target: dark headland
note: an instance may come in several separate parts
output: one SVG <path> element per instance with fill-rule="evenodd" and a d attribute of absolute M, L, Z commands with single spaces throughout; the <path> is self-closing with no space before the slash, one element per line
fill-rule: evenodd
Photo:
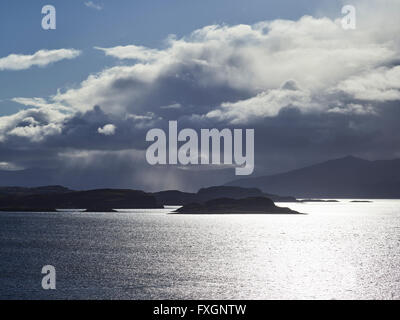
<path fill-rule="evenodd" d="M 140 209 L 155 208 L 162 208 L 163 206 L 159 205 L 155 197 L 142 191 L 125 189 L 103 189 L 84 191 L 76 191 L 58 186 L 52 187 L 30 188 L 0 188 L 0 211 L 35 211 L 46 211 L 51 212 L 57 209 L 86 209 L 91 212 L 109 212 L 115 209 L 131 209 L 136 208 Z"/>
<path fill-rule="evenodd" d="M 254 197 L 264 197 L 270 199 L 275 202 L 297 202 L 296 198 L 291 196 L 282 196 L 274 194 L 265 193 L 257 188 L 252 188 L 229 186 L 212 186 L 214 187 L 202 188 L 196 193 L 191 193 L 174 190 L 163 191 L 152 193 L 152 195 L 156 197 L 157 201 L 165 205 L 185 205 L 193 203 L 203 203 L 210 200 L 222 198 L 240 199 Z"/>
<path fill-rule="evenodd" d="M 0 211 L 21 212 L 52 212 L 62 209 L 72 210 L 85 209 L 89 212 L 110 212 L 120 209 L 152 209 L 162 208 L 166 205 L 184 205 L 178 213 L 192 213 L 196 212 L 207 213 L 296 213 L 289 209 L 276 207 L 273 200 L 292 202 L 298 201 L 295 198 L 264 194 L 259 189 L 253 188 L 229 187 L 225 186 L 200 189 L 198 193 L 187 193 L 175 190 L 150 193 L 138 190 L 122 189 L 100 189 L 84 191 L 76 191 L 60 186 L 46 186 L 34 188 L 14 187 L 0 187 Z"/>

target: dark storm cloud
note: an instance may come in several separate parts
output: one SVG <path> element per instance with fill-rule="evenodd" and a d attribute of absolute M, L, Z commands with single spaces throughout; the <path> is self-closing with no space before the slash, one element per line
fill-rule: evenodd
<path fill-rule="evenodd" d="M 126 109 L 135 113 L 144 114 L 148 112 L 152 112 L 166 119 L 176 119 L 182 116 L 190 114 L 204 114 L 208 112 L 225 101 L 245 99 L 250 98 L 252 94 L 251 90 L 233 88 L 227 83 L 217 83 L 204 81 L 204 79 L 213 79 L 213 70 L 206 70 L 210 68 L 207 68 L 195 62 L 191 64 L 173 64 L 168 67 L 168 72 L 159 76 L 154 82 L 146 84 L 134 78 L 128 78 L 118 79 L 113 82 L 111 86 L 115 94 L 125 95 L 128 91 L 140 91 L 140 95 L 126 105 Z M 165 108 L 175 104 L 179 104 L 184 108 Z"/>
<path fill-rule="evenodd" d="M 112 186 L 144 188 L 150 190 L 173 188 L 183 188 L 192 190 L 207 184 L 217 184 L 234 179 L 234 169 L 214 170 L 184 170 L 175 166 L 159 167 L 152 167 L 146 164 L 144 154 L 146 146 L 145 137 L 148 128 L 136 128 L 130 119 L 116 121 L 112 117 L 108 116 L 98 107 L 89 112 L 75 115 L 64 124 L 63 134 L 50 137 L 45 142 L 32 144 L 24 149 L 13 149 L 4 144 L 0 145 L 0 155 L 3 161 L 17 164 L 27 168 L 31 167 L 57 169 L 56 180 L 53 172 L 49 172 L 49 180 L 77 188 L 80 183 L 82 187 L 101 187 Z M 315 162 L 350 154 L 373 158 L 379 156 L 391 158 L 396 156 L 400 145 L 398 130 L 400 126 L 400 107 L 398 103 L 387 103 L 378 114 L 354 115 L 335 113 L 304 114 L 295 108 L 282 109 L 278 116 L 262 119 L 251 126 L 256 132 L 255 139 L 256 160 L 255 175 L 280 171 Z M 189 117 L 178 122 L 179 129 L 189 127 L 198 129 L 207 127 L 226 128 L 245 128 L 243 127 L 207 120 L 208 126 L 204 123 L 198 122 Z M 117 128 L 115 135 L 107 137 L 98 134 L 97 129 L 107 123 L 114 123 Z M 158 121 L 159 127 L 167 129 L 167 121 Z"/>
<path fill-rule="evenodd" d="M 369 28 L 359 29 L 350 33 L 343 31 L 339 22 L 324 18 L 304 17 L 298 21 L 286 21 L 278 20 L 255 25 L 221 26 L 208 26 L 183 39 L 172 39 L 166 49 L 160 50 L 131 46 L 102 49 L 106 54 L 122 59 L 132 59 L 124 65 L 119 65 L 90 76 L 76 88 L 60 92 L 46 100 L 38 98 L 17 98 L 13 101 L 34 107 L 0 119 L 0 161 L 3 167 L 43 168 L 42 176 L 49 175 L 49 181 L 76 187 L 135 187 L 150 190 L 176 188 L 193 190 L 201 186 L 224 183 L 234 178 L 234 169 L 205 167 L 149 166 L 145 160 L 145 151 L 149 144 L 145 140 L 147 130 L 159 127 L 167 131 L 169 120 L 178 120 L 178 129 L 226 128 L 255 129 L 255 175 L 284 171 L 324 160 L 351 154 L 373 159 L 400 157 L 400 104 L 400 69 L 398 65 L 398 51 L 391 41 L 395 34 Z"/>

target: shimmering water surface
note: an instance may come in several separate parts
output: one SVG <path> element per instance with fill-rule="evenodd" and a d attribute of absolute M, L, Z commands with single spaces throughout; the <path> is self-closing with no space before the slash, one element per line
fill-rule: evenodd
<path fill-rule="evenodd" d="M 372 203 L 351 203 L 348 199 L 337 203 L 281 204 L 309 215 L 170 215 L 167 210 L 157 210 L 115 213 L 0 213 L 0 298 L 57 299 L 63 298 L 76 299 L 261 299 L 400 299 L 400 200 L 376 200 Z M 57 273 L 57 289 L 52 291 L 41 290 L 41 268 L 49 264 L 55 266 Z"/>

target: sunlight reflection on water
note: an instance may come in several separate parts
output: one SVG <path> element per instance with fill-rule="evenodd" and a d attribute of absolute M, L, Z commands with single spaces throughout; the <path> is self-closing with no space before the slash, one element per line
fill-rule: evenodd
<path fill-rule="evenodd" d="M 371 203 L 351 203 L 349 199 L 336 203 L 279 203 L 308 215 L 170 215 L 164 210 L 148 212 L 100 213 L 0 213 L 0 219 L 0 291 L 0 298 L 74 298 L 191 299 L 400 299 L 400 200 L 375 200 Z M 57 290 L 52 293 L 40 290 L 41 266 L 52 263 L 57 269 Z"/>

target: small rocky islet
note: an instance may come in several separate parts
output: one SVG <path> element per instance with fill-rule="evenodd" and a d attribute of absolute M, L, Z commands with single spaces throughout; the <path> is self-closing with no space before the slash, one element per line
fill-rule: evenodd
<path fill-rule="evenodd" d="M 194 203 L 183 206 L 175 211 L 176 214 L 300 214 L 300 213 L 290 209 L 276 206 L 272 200 L 265 197 L 251 197 L 249 198 L 239 199 L 221 198 L 208 201 L 204 203 Z"/>

